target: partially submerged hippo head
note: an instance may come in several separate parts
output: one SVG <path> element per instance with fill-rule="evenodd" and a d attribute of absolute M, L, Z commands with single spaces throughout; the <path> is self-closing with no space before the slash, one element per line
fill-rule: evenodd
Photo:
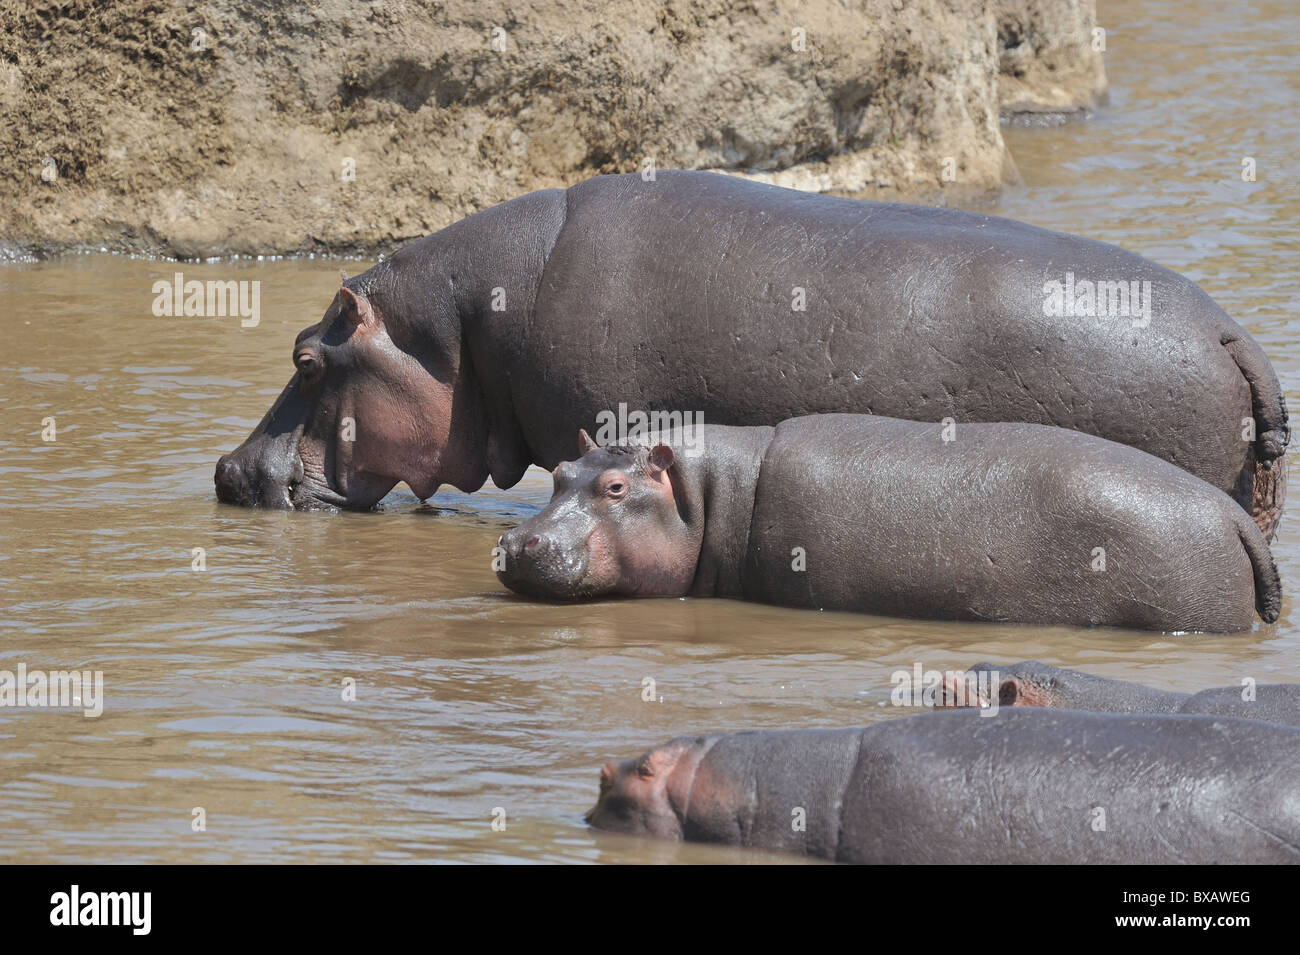
<path fill-rule="evenodd" d="M 681 839 L 683 835 L 682 821 L 675 807 L 685 805 L 695 766 L 694 752 L 700 740 L 676 739 L 650 750 L 635 760 L 607 763 L 600 772 L 600 794 L 596 804 L 586 815 L 586 821 L 593 827 L 607 831 L 669 839 Z"/>
<path fill-rule="evenodd" d="M 538 514 L 501 536 L 498 544 L 504 551 L 504 565 L 497 575 L 507 587 L 527 596 L 568 601 L 603 596 L 683 596 L 691 586 L 703 536 L 698 521 L 694 519 L 681 464 L 670 445 L 598 447 L 583 430 L 579 432 L 580 459 L 559 464 L 553 472 L 554 492 L 549 504 Z"/>
<path fill-rule="evenodd" d="M 1038 707 L 1116 712 L 1164 712 L 1174 710 L 1182 695 L 1106 678 L 1080 671 L 1055 666 L 1032 660 L 1027 660 L 1007 666 L 979 662 L 967 673 L 973 677 L 983 673 L 999 678 L 993 690 L 998 698 L 994 701 L 982 699 L 977 702 L 953 703 L 953 696 L 945 685 L 945 699 L 948 705 L 989 705 L 1015 707 Z"/>
<path fill-rule="evenodd" d="M 473 440 L 481 429 L 481 407 L 471 371 L 465 369 L 457 323 L 403 318 L 420 312 L 395 301 L 383 264 L 344 284 L 320 322 L 300 332 L 291 354 L 296 372 L 263 420 L 239 448 L 218 460 L 215 476 L 217 497 L 226 503 L 284 509 L 326 507 L 369 509 L 402 480 L 421 498 L 430 497 L 443 482 L 473 492 L 487 479 L 481 440 Z"/>
<path fill-rule="evenodd" d="M 960 676 L 964 684 L 959 687 L 953 679 L 946 678 L 941 689 L 939 705 L 946 707 L 990 706 L 1028 706 L 1070 708 L 1074 700 L 1083 696 L 1086 688 L 1072 686 L 1071 677 L 1090 679 L 1089 675 L 1052 666 L 1035 661 L 1024 661 L 1008 667 L 984 662 L 976 664 Z M 971 691 L 974 687 L 980 687 L 978 694 Z"/>
<path fill-rule="evenodd" d="M 1158 713 L 1176 712 L 1187 694 L 1172 692 L 1029 660 L 1006 666 L 980 662 L 970 669 L 969 674 L 987 673 L 1002 676 L 996 685 L 997 706 L 1058 708 L 1110 712 Z"/>

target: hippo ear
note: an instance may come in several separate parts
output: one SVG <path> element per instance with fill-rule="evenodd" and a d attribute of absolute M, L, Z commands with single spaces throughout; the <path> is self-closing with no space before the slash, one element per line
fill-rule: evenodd
<path fill-rule="evenodd" d="M 597 444 L 584 429 L 580 429 L 578 437 L 579 455 L 584 455 L 593 450 L 597 450 L 599 446 Z"/>
<path fill-rule="evenodd" d="M 346 286 L 342 286 L 339 293 L 341 306 L 341 314 L 351 323 L 358 326 L 373 326 L 377 320 L 373 307 L 369 301 Z"/>
<path fill-rule="evenodd" d="M 650 479 L 669 486 L 681 520 L 688 526 L 700 526 L 703 512 L 698 483 L 690 481 L 683 472 L 684 465 L 669 445 L 660 442 L 649 450 L 644 460 Z"/>
<path fill-rule="evenodd" d="M 1025 705 L 1021 701 L 1022 693 L 1019 679 L 1012 677 L 1004 680 L 999 687 L 998 700 L 1000 706 L 1008 706 Z"/>
<path fill-rule="evenodd" d="M 675 456 L 673 449 L 666 444 L 659 443 L 650 450 L 647 461 L 652 473 L 656 474 L 668 470 L 674 462 Z"/>

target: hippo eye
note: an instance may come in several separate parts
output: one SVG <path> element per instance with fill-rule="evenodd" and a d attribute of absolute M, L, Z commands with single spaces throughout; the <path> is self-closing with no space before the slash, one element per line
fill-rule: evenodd
<path fill-rule="evenodd" d="M 643 778 L 651 778 L 654 774 L 654 770 L 651 761 L 648 756 L 638 761 L 636 768 L 637 774 Z"/>
<path fill-rule="evenodd" d="M 611 471 L 603 475 L 603 483 L 600 488 L 600 493 L 605 497 L 616 500 L 623 498 L 628 493 L 629 482 L 626 475 L 618 471 Z"/>
<path fill-rule="evenodd" d="M 322 365 L 318 357 L 311 350 L 304 349 L 297 352 L 294 357 L 294 363 L 297 368 L 304 378 L 312 378 L 318 375 L 322 369 Z"/>

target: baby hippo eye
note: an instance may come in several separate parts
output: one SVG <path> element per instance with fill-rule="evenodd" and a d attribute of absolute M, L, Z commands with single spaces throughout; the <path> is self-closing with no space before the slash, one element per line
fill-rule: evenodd
<path fill-rule="evenodd" d="M 625 497 L 628 491 L 629 482 L 625 474 L 613 472 L 604 475 L 600 484 L 600 492 L 604 497 L 615 500 Z"/>

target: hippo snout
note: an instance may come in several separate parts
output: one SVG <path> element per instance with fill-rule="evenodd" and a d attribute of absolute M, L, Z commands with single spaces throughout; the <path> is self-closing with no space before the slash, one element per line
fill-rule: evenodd
<path fill-rule="evenodd" d="M 510 589 L 530 597 L 549 599 L 572 599 L 582 596 L 581 586 L 586 574 L 585 548 L 576 546 L 552 533 L 532 528 L 525 524 L 503 534 L 498 541 L 504 560 L 497 577 Z"/>
<path fill-rule="evenodd" d="M 511 559 L 517 559 L 526 552 L 531 552 L 541 545 L 541 538 L 535 534 L 525 533 L 520 527 L 502 535 L 498 542 L 505 552 L 507 557 Z"/>
<path fill-rule="evenodd" d="M 223 455 L 217 462 L 214 479 L 218 499 L 224 503 L 247 506 L 252 503 L 251 487 L 238 463 L 229 455 Z"/>
<path fill-rule="evenodd" d="M 278 479 L 259 466 L 255 460 L 236 451 L 220 457 L 215 468 L 214 480 L 217 499 L 224 503 L 248 507 L 261 507 L 277 509 L 291 509 L 288 481 Z M 301 470 L 301 464 L 297 464 L 297 470 Z"/>

